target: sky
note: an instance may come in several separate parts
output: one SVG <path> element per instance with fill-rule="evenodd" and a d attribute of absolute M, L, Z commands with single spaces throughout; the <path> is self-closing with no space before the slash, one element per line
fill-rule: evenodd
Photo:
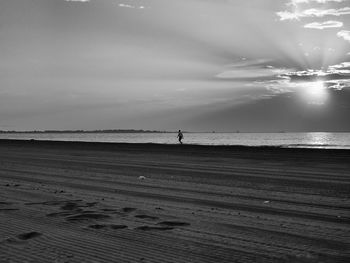
<path fill-rule="evenodd" d="M 319 131 L 350 131 L 350 0 L 129 0 L 0 0 L 0 130 L 135 129 L 165 130 L 266 132 L 287 131 L 296 132 Z"/>

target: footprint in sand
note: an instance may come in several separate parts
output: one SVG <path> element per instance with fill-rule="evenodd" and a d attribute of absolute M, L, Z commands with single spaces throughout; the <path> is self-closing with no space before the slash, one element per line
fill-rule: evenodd
<path fill-rule="evenodd" d="M 65 219 L 68 221 L 80 221 L 84 220 L 99 219 L 106 219 L 110 218 L 110 216 L 105 214 L 93 213 L 82 213 L 80 214 L 69 216 Z"/>
<path fill-rule="evenodd" d="M 118 212 L 118 210 L 114 209 L 104 208 L 102 209 L 101 210 L 101 211 L 108 212 Z"/>
<path fill-rule="evenodd" d="M 118 229 L 124 229 L 128 227 L 126 225 L 122 225 L 106 224 L 93 224 L 95 225 L 90 225 L 88 226 L 89 228 L 98 229 L 110 228 L 115 230 Z"/>
<path fill-rule="evenodd" d="M 142 226 L 134 228 L 137 230 L 148 231 L 162 231 L 175 229 L 172 227 L 164 227 L 148 226 Z"/>
<path fill-rule="evenodd" d="M 191 224 L 186 222 L 170 221 L 163 221 L 159 223 L 158 224 L 156 224 L 160 226 L 141 226 L 134 229 L 138 230 L 149 231 L 155 230 L 159 230 L 163 231 L 166 230 L 170 230 L 174 229 L 174 227 L 184 226 L 188 226 Z"/>
<path fill-rule="evenodd" d="M 17 235 L 17 238 L 21 240 L 26 240 L 38 237 L 42 235 L 42 233 L 36 232 L 27 232 L 29 233 L 24 233 Z"/>
<path fill-rule="evenodd" d="M 5 242 L 11 245 L 21 245 L 26 243 L 26 241 L 20 240 L 16 238 L 12 237 L 8 238 L 6 238 L 6 239 L 0 242 L 1 245 L 1 243 L 5 243 Z"/>
<path fill-rule="evenodd" d="M 24 233 L 20 234 L 15 237 L 11 237 L 7 238 L 4 240 L 0 242 L 0 244 L 4 242 L 5 242 L 12 245 L 21 245 L 26 244 L 26 241 L 30 239 L 38 237 L 42 235 L 42 233 L 37 232 L 33 231 L 33 232 Z"/>
<path fill-rule="evenodd" d="M 95 206 L 98 202 L 88 202 L 86 203 L 81 200 L 65 200 L 61 201 L 49 201 L 41 203 L 30 203 L 33 204 L 39 204 L 57 206 L 59 205 L 61 212 L 57 212 L 46 214 L 47 217 L 65 217 L 66 221 L 70 221 L 97 220 L 101 220 L 110 218 L 110 216 L 104 213 L 97 213 L 97 211 L 91 210 L 84 210 L 83 208 Z"/>
<path fill-rule="evenodd" d="M 124 229 L 128 227 L 125 225 L 109 225 L 110 228 L 113 229 L 117 230 L 118 229 Z"/>
<path fill-rule="evenodd" d="M 0 208 L 0 212 L 3 211 L 15 211 L 20 209 L 14 208 Z"/>
<path fill-rule="evenodd" d="M 81 202 L 80 203 L 76 202 L 73 202 L 69 201 L 60 207 L 60 209 L 65 210 L 76 210 L 85 207 L 92 207 L 99 203 L 97 202 L 89 202 L 85 203 Z"/>
<path fill-rule="evenodd" d="M 86 205 L 86 207 L 92 207 L 98 204 L 98 202 L 87 202 Z"/>
<path fill-rule="evenodd" d="M 62 207 L 61 205 L 60 209 L 65 210 L 74 210 L 79 208 L 80 207 L 77 203 L 73 202 L 69 202 L 65 203 Z"/>
<path fill-rule="evenodd" d="M 87 227 L 94 229 L 102 229 L 107 227 L 107 225 L 95 224 L 94 225 L 90 225 Z"/>
<path fill-rule="evenodd" d="M 3 211 L 15 211 L 20 209 L 17 208 L 8 207 L 6 206 L 10 206 L 13 204 L 9 202 L 2 202 L 4 201 L 0 202 L 0 212 Z"/>
<path fill-rule="evenodd" d="M 10 205 L 13 203 L 9 202 L 0 201 L 0 205 Z"/>
<path fill-rule="evenodd" d="M 170 221 L 164 221 L 159 223 L 158 224 L 158 225 L 167 226 L 175 227 L 176 226 L 188 226 L 191 224 L 186 222 Z"/>
<path fill-rule="evenodd" d="M 127 207 L 123 207 L 125 208 L 122 208 L 122 211 L 126 213 L 128 213 L 132 212 L 136 210 L 136 208 Z"/>

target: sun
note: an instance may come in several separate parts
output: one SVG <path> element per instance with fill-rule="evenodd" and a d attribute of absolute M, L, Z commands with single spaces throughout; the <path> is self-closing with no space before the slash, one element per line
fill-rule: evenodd
<path fill-rule="evenodd" d="M 307 83 L 309 84 L 305 85 L 305 96 L 307 100 L 310 104 L 324 104 L 327 99 L 328 95 L 327 89 L 323 81 L 314 81 L 316 82 Z"/>
<path fill-rule="evenodd" d="M 326 90 L 323 82 L 321 81 L 318 81 L 310 83 L 309 84 L 306 91 L 310 96 L 319 97 L 324 97 L 322 96 L 326 95 Z"/>

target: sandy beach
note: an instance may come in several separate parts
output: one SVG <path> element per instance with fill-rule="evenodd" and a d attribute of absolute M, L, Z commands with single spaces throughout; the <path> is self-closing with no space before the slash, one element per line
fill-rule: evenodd
<path fill-rule="evenodd" d="M 329 263 L 350 261 L 350 150 L 291 149 L 254 147 L 135 144 L 90 143 L 0 140 L 0 262 L 199 262 L 322 262 Z"/>

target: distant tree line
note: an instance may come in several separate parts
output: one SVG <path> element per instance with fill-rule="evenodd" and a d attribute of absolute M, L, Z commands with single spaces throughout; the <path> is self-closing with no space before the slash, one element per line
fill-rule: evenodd
<path fill-rule="evenodd" d="M 24 131 L 17 131 L 11 130 L 13 131 L 8 131 L 0 130 L 0 133 L 170 133 L 167 131 L 145 130 L 141 129 L 142 130 L 128 129 L 108 129 L 106 130 L 44 130 Z"/>

